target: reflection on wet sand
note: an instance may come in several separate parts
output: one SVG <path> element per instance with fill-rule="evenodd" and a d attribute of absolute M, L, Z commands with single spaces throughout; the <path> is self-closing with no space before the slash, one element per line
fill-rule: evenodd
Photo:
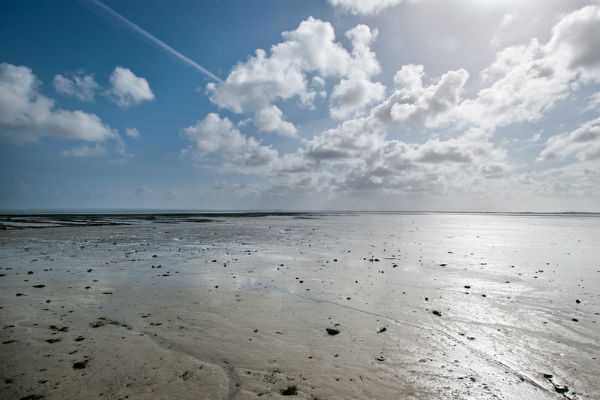
<path fill-rule="evenodd" d="M 435 399 L 494 398 L 505 399 L 600 398 L 598 387 L 600 265 L 595 257 L 599 254 L 600 220 L 596 215 L 524 215 L 405 213 L 299 214 L 252 214 L 134 215 L 2 217 L 7 230 L 0 233 L 0 271 L 2 375 L 2 397 L 87 398 L 245 398 L 292 396 L 299 398 L 378 398 Z"/>

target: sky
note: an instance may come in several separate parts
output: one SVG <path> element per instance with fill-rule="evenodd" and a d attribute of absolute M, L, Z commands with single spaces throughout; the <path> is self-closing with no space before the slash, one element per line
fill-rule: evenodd
<path fill-rule="evenodd" d="M 363 210 L 516 211 L 600 211 L 600 1 L 592 0 L 256 0 L 252 1 L 64 0 L 3 0 L 0 11 L 0 209 Z"/>

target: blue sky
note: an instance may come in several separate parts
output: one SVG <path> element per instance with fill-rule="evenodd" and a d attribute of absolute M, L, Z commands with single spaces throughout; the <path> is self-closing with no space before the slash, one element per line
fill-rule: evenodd
<path fill-rule="evenodd" d="M 0 7 L 0 209 L 99 208 L 230 209 L 347 209 L 503 211 L 600 211 L 600 3 L 596 1 L 561 0 L 503 1 L 498 0 L 404 1 L 400 0 L 244 1 L 4 1 Z"/>

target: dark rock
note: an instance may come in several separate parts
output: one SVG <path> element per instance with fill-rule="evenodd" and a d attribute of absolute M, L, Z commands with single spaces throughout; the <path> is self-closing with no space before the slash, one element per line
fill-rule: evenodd
<path fill-rule="evenodd" d="M 193 376 L 193 372 L 191 371 L 186 371 L 179 377 L 183 380 L 186 381 L 192 378 Z"/>
<path fill-rule="evenodd" d="M 556 385 L 555 383 L 554 387 L 556 391 L 556 392 L 561 393 L 566 393 L 570 390 L 569 389 L 566 385 Z"/>
<path fill-rule="evenodd" d="M 293 386 L 289 386 L 286 388 L 281 390 L 280 393 L 280 394 L 284 396 L 288 396 L 297 395 L 297 389 L 295 385 L 291 385 Z"/>
<path fill-rule="evenodd" d="M 377 333 L 382 333 L 386 331 L 387 331 L 387 327 L 383 326 L 385 327 L 381 327 L 378 331 Z"/>
<path fill-rule="evenodd" d="M 385 357 L 383 356 L 379 356 L 375 358 L 377 359 L 377 360 L 381 362 L 385 361 Z"/>
<path fill-rule="evenodd" d="M 46 286 L 43 284 L 37 284 L 39 285 L 34 285 L 31 287 L 36 288 L 43 288 Z"/>
<path fill-rule="evenodd" d="M 62 340 L 59 338 L 54 338 L 50 339 L 47 339 L 46 342 L 50 343 L 50 344 L 59 342 Z"/>
<path fill-rule="evenodd" d="M 66 326 L 59 328 L 58 327 L 54 325 L 50 325 L 49 328 L 51 330 L 61 332 L 68 332 L 69 328 Z"/>
<path fill-rule="evenodd" d="M 4 344 L 9 344 L 14 343 L 17 341 L 15 340 L 8 340 L 1 343 Z"/>
<path fill-rule="evenodd" d="M 434 310 L 433 309 L 432 313 L 437 316 L 440 316 L 441 318 L 441 314 L 442 315 L 440 311 Z"/>
<path fill-rule="evenodd" d="M 32 394 L 30 395 L 24 396 L 19 399 L 20 400 L 39 400 L 44 398 L 44 396 L 42 395 L 36 394 Z"/>
<path fill-rule="evenodd" d="M 570 319 L 574 322 L 578 322 L 578 320 L 579 319 L 575 318 Z"/>
<path fill-rule="evenodd" d="M 79 337 L 75 338 L 75 341 L 79 342 L 84 340 L 85 338 L 82 336 L 77 336 Z"/>
<path fill-rule="evenodd" d="M 83 369 L 87 367 L 87 361 L 83 361 L 81 362 L 77 362 L 73 363 L 72 368 L 75 369 Z"/>
<path fill-rule="evenodd" d="M 464 287 L 465 289 L 469 289 L 472 287 L 469 285 L 465 285 Z"/>
<path fill-rule="evenodd" d="M 341 332 L 340 330 L 336 328 L 332 328 L 328 327 L 327 329 L 326 327 L 326 332 L 330 335 L 336 335 L 340 333 Z"/>
<path fill-rule="evenodd" d="M 581 302 L 578 298 L 576 301 L 577 304 L 580 304 Z"/>
<path fill-rule="evenodd" d="M 543 376 L 544 378 L 548 380 L 552 380 L 553 379 L 553 375 L 551 374 L 544 373 Z"/>
<path fill-rule="evenodd" d="M 28 271 L 27 273 L 28 275 L 32 275 L 33 273 L 33 271 Z"/>

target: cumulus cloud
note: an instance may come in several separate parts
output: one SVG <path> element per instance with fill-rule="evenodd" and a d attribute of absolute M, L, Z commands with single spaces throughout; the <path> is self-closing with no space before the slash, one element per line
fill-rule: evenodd
<path fill-rule="evenodd" d="M 327 0 L 333 7 L 339 7 L 343 10 L 351 13 L 355 15 L 360 14 L 367 15 L 376 14 L 386 8 L 400 4 L 404 0 Z"/>
<path fill-rule="evenodd" d="M 65 150 L 61 153 L 63 156 L 78 157 L 82 157 L 101 156 L 106 155 L 106 149 L 102 146 L 98 144 L 92 147 L 87 145 Z"/>
<path fill-rule="evenodd" d="M 596 5 L 590 5 L 567 15 L 558 22 L 552 29 L 552 38 L 544 49 L 548 57 L 552 57 L 554 61 L 560 63 L 570 71 L 582 74 L 583 78 L 600 82 L 600 53 L 598 50 L 600 47 L 600 6 Z"/>
<path fill-rule="evenodd" d="M 575 158 L 581 161 L 600 160 L 600 117 L 583 124 L 578 128 L 568 133 L 556 135 L 548 139 L 546 146 L 538 158 L 538 161 L 543 160 L 562 160 L 570 156 L 575 156 Z"/>
<path fill-rule="evenodd" d="M 281 111 L 274 102 L 296 98 L 306 107 L 312 107 L 315 96 L 323 94 L 322 88 L 327 78 L 345 79 L 334 91 L 332 102 L 333 114 L 341 117 L 362 109 L 365 105 L 382 97 L 384 90 L 383 85 L 369 81 L 371 77 L 379 72 L 380 66 L 369 46 L 378 34 L 362 24 L 346 33 L 354 46 L 351 54 L 341 44 L 335 41 L 335 32 L 330 23 L 309 17 L 294 30 L 281 33 L 284 41 L 271 47 L 270 54 L 260 48 L 245 62 L 237 64 L 222 83 L 211 82 L 206 86 L 212 103 L 237 113 L 251 113 L 255 115 L 254 121 L 259 130 L 291 136 L 297 132 L 295 126 L 284 119 Z"/>
<path fill-rule="evenodd" d="M 372 32 L 369 27 L 365 25 L 359 25 L 345 33 L 347 37 L 351 42 L 353 47 L 351 63 L 354 65 L 348 69 L 347 78 L 343 78 L 333 89 L 330 101 L 331 105 L 330 112 L 333 117 L 339 119 L 344 119 L 357 113 L 362 112 L 367 105 L 384 98 L 385 88 L 380 82 L 371 82 L 371 77 L 379 73 L 381 68 L 376 58 L 375 54 L 370 48 L 371 43 L 376 39 L 378 32 L 375 28 Z"/>
<path fill-rule="evenodd" d="M 280 155 L 274 149 L 266 168 L 252 170 L 269 178 L 269 190 L 291 194 L 300 186 L 305 193 L 362 193 L 377 189 L 379 193 L 445 195 L 488 195 L 490 188 L 501 188 L 512 194 L 531 185 L 540 195 L 550 188 L 551 178 L 537 173 L 525 175 L 514 173 L 521 166 L 512 164 L 498 140 L 491 140 L 498 128 L 522 122 L 535 122 L 547 115 L 557 103 L 567 98 L 584 85 L 597 82 L 596 37 L 598 6 L 590 6 L 566 15 L 557 23 L 548 42 L 542 43 L 535 39 L 524 45 L 510 47 L 498 52 L 493 63 L 481 73 L 483 88 L 468 98 L 463 97 L 469 74 L 465 69 L 451 70 L 437 77 L 427 77 L 423 65 L 403 65 L 394 76 L 394 85 L 388 95 L 382 90 L 365 103 L 355 100 L 369 90 L 364 82 L 372 83 L 380 67 L 369 46 L 378 33 L 360 25 L 346 33 L 353 50 L 349 52 L 336 42 L 331 25 L 314 19 L 305 20 L 298 29 L 284 35 L 285 41 L 272 47 L 270 56 L 260 51 L 246 62 L 236 65 L 223 85 L 209 84 L 209 92 L 215 103 L 237 113 L 254 112 L 256 126 L 269 124 L 256 117 L 262 109 L 274 106 L 274 102 L 295 97 L 308 107 L 318 91 L 334 78 L 329 101 L 331 116 L 341 119 L 336 126 L 317 133 L 293 153 Z M 592 120 L 572 132 L 549 139 L 539 160 L 563 160 L 570 157 L 586 162 L 600 159 L 598 120 Z M 216 134 L 199 122 L 190 138 L 197 143 L 202 138 L 210 143 L 190 147 L 201 154 L 216 152 L 227 156 L 228 148 L 224 143 L 243 143 L 228 156 L 253 153 L 261 145 L 252 138 L 246 138 L 227 120 L 215 115 L 206 119 L 221 127 Z M 588 180 L 580 177 L 576 185 L 552 188 L 582 193 L 592 190 Z M 306 56 L 305 51 L 316 41 L 321 47 L 331 46 L 321 57 L 317 51 Z M 582 173 L 597 176 L 597 167 L 571 170 L 566 176 Z M 403 136 L 410 132 L 416 134 L 423 132 L 421 139 L 412 143 Z M 278 108 L 273 110 L 273 120 L 285 122 Z M 533 143 L 541 140 L 541 130 L 526 141 Z M 330 65 L 327 56 L 336 52 L 337 63 Z M 434 128 L 439 136 L 429 136 Z M 313 33 L 320 30 L 320 37 L 313 37 Z M 587 41 L 576 48 L 576 41 Z M 379 102 L 368 110 L 370 102 Z M 242 165 L 229 160 L 229 165 Z M 594 95 L 589 104 L 596 104 Z M 262 105 L 252 109 L 252 104 Z"/>
<path fill-rule="evenodd" d="M 404 65 L 394 76 L 394 82 L 398 88 L 394 93 L 378 111 L 379 116 L 387 118 L 388 113 L 392 120 L 398 122 L 421 122 L 429 126 L 435 126 L 441 115 L 450 111 L 459 104 L 464 86 L 469 76 L 468 72 L 463 69 L 448 72 L 441 76 L 437 83 L 427 86 L 423 86 L 423 65 Z"/>
<path fill-rule="evenodd" d="M 293 137 L 296 133 L 296 129 L 293 124 L 282 119 L 283 115 L 282 111 L 276 105 L 269 105 L 257 111 L 255 115 L 254 122 L 255 126 L 261 131 L 274 132 L 278 132 L 283 135 Z"/>
<path fill-rule="evenodd" d="M 109 94 L 114 101 L 120 106 L 125 108 L 145 101 L 149 101 L 154 99 L 154 96 L 146 79 L 142 77 L 137 76 L 129 69 L 117 66 L 109 78 L 112 87 L 109 90 Z"/>
<path fill-rule="evenodd" d="M 201 159 L 210 154 L 222 155 L 226 168 L 239 167 L 255 168 L 266 166 L 278 158 L 278 152 L 269 146 L 262 146 L 257 140 L 252 137 L 248 138 L 239 131 L 228 118 L 220 118 L 216 113 L 210 113 L 203 120 L 199 121 L 194 125 L 184 129 L 184 136 L 193 143 L 185 152 L 190 153 Z"/>
<path fill-rule="evenodd" d="M 79 99 L 85 101 L 91 101 L 94 99 L 96 92 L 100 86 L 94 79 L 92 75 L 73 74 L 70 78 L 59 74 L 54 76 L 53 84 L 56 91 Z"/>
<path fill-rule="evenodd" d="M 353 115 L 357 112 L 362 112 L 367 105 L 376 101 L 381 100 L 384 96 L 385 88 L 380 82 L 373 82 L 362 77 L 358 77 L 350 79 L 343 79 L 333 88 L 331 96 L 331 107 L 330 112 L 332 116 L 337 119 L 344 119 Z"/>
<path fill-rule="evenodd" d="M 495 62 L 482 72 L 482 78 L 491 84 L 479 92 L 476 98 L 463 102 L 461 119 L 473 123 L 483 121 L 490 126 L 503 126 L 519 122 L 530 122 L 539 120 L 560 101 L 565 99 L 582 84 L 589 82 L 600 82 L 600 56 L 597 50 L 600 46 L 600 6 L 590 5 L 566 15 L 553 27 L 551 39 L 545 45 L 533 38 L 528 45 L 512 46 L 497 53 Z"/>
<path fill-rule="evenodd" d="M 118 138 L 117 134 L 96 115 L 79 111 L 71 111 L 55 108 L 53 100 L 42 95 L 37 90 L 38 82 L 35 76 L 28 67 L 2 63 L 0 67 L 0 137 L 15 143 L 35 142 L 41 138 L 48 136 L 97 142 Z"/>

